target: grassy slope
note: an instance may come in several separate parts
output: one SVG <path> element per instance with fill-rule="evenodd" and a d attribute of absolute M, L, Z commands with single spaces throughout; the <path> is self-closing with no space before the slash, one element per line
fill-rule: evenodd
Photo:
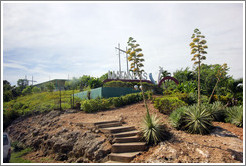
<path fill-rule="evenodd" d="M 60 93 L 59 91 L 57 92 L 46 92 L 31 94 L 25 96 L 21 96 L 12 101 L 6 102 L 3 103 L 4 119 L 4 125 L 5 127 L 13 120 L 22 115 L 26 115 L 31 114 L 35 111 L 40 112 L 49 111 L 53 109 L 59 108 Z M 72 90 L 70 91 L 61 91 L 61 93 L 62 109 L 66 109 L 71 108 L 71 97 L 73 92 Z M 74 91 L 74 93 L 78 93 L 78 89 L 77 91 Z"/>

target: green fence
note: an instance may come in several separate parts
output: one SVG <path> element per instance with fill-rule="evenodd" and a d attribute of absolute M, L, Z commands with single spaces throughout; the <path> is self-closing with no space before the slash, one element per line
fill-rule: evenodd
<path fill-rule="evenodd" d="M 136 93 L 140 92 L 139 90 L 135 90 L 131 88 L 127 88 L 123 87 L 122 88 L 116 87 L 102 87 L 98 88 L 90 90 L 90 97 L 91 99 L 95 99 L 99 97 L 102 98 L 118 97 L 121 96 L 132 93 Z M 80 92 L 73 95 L 82 99 L 88 99 L 88 91 L 82 91 L 84 92 Z"/>

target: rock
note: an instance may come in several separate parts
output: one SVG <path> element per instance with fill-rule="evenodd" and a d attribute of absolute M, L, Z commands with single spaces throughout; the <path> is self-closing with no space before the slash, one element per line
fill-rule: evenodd
<path fill-rule="evenodd" d="M 56 153 L 55 160 L 58 161 L 64 161 L 68 159 L 68 158 L 66 154 L 62 154 L 58 153 L 57 155 Z"/>
<path fill-rule="evenodd" d="M 197 148 L 196 147 L 196 151 L 202 155 L 203 157 L 208 158 L 210 156 L 208 151 L 202 151 L 201 149 Z"/>

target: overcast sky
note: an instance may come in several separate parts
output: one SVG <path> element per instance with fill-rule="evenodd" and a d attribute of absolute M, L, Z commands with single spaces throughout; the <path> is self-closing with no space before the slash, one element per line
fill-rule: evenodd
<path fill-rule="evenodd" d="M 115 49 L 119 42 L 122 49 L 126 49 L 128 38 L 131 37 L 135 38 L 143 50 L 145 60 L 144 64 L 144 68 L 147 73 L 152 73 L 156 81 L 160 66 L 172 73 L 179 69 L 189 67 L 192 69 L 193 65 L 190 47 L 191 37 L 194 29 L 198 28 L 206 38 L 208 47 L 205 64 L 220 64 L 227 63 L 230 68 L 229 74 L 235 78 L 239 78 L 243 77 L 243 65 L 244 61 L 243 48 L 244 35 L 243 12 L 244 7 L 242 3 L 165 3 L 161 2 L 155 3 L 147 3 L 143 2 L 139 3 L 120 2 L 96 3 L 55 3 L 2 3 L 3 35 L 3 79 L 9 81 L 12 85 L 16 84 L 17 80 L 26 76 L 29 80 L 33 76 L 35 80 L 39 83 L 53 79 L 65 79 L 85 75 L 90 75 L 95 77 L 99 77 L 110 70 L 117 71 L 119 68 L 117 51 Z M 121 57 L 122 66 L 121 69 L 126 71 L 126 59 L 123 53 Z"/>

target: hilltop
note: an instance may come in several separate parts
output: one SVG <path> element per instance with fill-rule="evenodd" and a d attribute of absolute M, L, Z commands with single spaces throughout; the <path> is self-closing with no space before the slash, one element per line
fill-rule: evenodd
<path fill-rule="evenodd" d="M 21 141 L 25 144 L 34 147 L 34 151 L 22 157 L 35 162 L 93 162 L 97 163 L 106 161 L 111 148 L 110 139 L 102 133 L 84 126 L 83 123 L 89 123 L 104 120 L 121 120 L 124 124 L 134 126 L 140 130 L 142 119 L 146 112 L 143 102 L 138 103 L 119 108 L 112 109 L 95 113 L 86 113 L 74 110 L 58 111 L 58 110 L 31 116 L 24 118 L 20 118 L 14 121 L 7 129 L 12 139 L 17 141 Z M 156 110 L 151 102 L 149 102 L 150 110 L 151 114 L 156 114 L 166 126 L 167 131 L 169 132 L 171 137 L 155 146 L 150 148 L 146 151 L 136 157 L 132 162 L 153 163 L 192 163 L 196 162 L 203 163 L 238 163 L 243 162 L 243 129 L 228 123 L 217 122 L 213 122 L 215 127 L 210 135 L 202 135 L 190 134 L 175 129 L 170 125 L 168 116 L 160 113 Z"/>

